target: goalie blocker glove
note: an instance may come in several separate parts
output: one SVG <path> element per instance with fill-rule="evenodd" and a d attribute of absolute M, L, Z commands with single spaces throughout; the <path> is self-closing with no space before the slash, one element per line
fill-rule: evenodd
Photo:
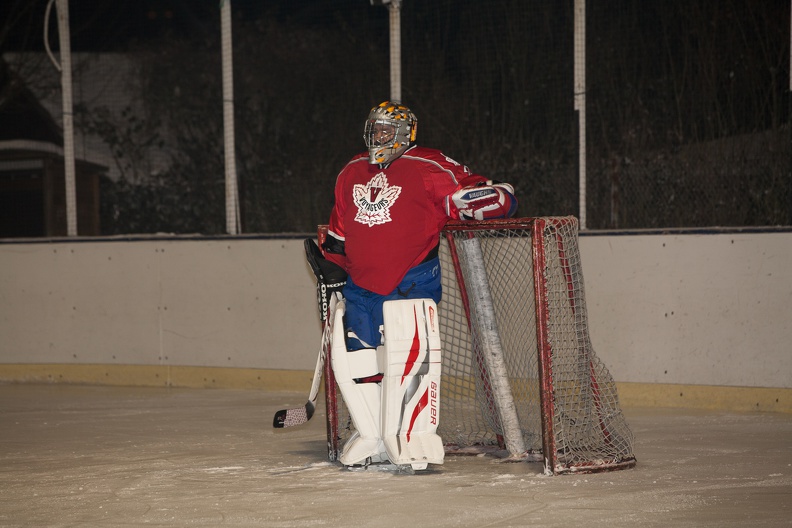
<path fill-rule="evenodd" d="M 515 213 L 517 208 L 517 201 L 514 195 L 514 189 L 510 184 L 489 182 L 467 187 L 457 190 L 450 198 L 458 211 L 460 220 L 483 220 L 512 217 Z"/>
<path fill-rule="evenodd" d="M 311 268 L 317 279 L 317 300 L 322 321 L 325 320 L 330 297 L 334 292 L 341 292 L 346 283 L 347 277 L 347 272 L 341 267 L 325 258 L 315 241 L 312 239 L 305 239 L 304 244 L 307 260 Z"/>

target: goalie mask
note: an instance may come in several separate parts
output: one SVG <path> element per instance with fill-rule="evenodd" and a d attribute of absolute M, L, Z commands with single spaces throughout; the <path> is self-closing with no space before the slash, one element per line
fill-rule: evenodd
<path fill-rule="evenodd" d="M 364 140 L 369 152 L 369 164 L 388 164 L 397 158 L 415 142 L 417 127 L 417 118 L 408 107 L 391 101 L 385 101 L 370 111 L 364 129 Z"/>

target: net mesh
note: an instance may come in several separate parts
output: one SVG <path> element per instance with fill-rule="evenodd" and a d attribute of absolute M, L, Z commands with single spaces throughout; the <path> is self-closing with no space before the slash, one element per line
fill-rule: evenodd
<path fill-rule="evenodd" d="M 558 466 L 569 467 L 618 463 L 632 458 L 632 434 L 620 409 L 615 383 L 606 366 L 596 355 L 589 336 L 581 260 L 577 240 L 577 226 L 575 222 L 548 220 L 543 231 L 545 257 L 544 275 L 546 288 L 547 324 L 553 392 L 553 428 Z"/>
<path fill-rule="evenodd" d="M 441 386 L 442 411 L 439 432 L 446 442 L 463 447 L 477 444 L 495 445 L 503 432 L 481 348 L 477 343 L 475 325 L 470 323 L 463 298 L 465 278 L 469 274 L 467 259 L 455 257 L 456 242 L 475 236 L 480 244 L 492 299 L 512 395 L 517 408 L 526 447 L 532 450 L 541 450 L 541 429 L 538 386 L 536 325 L 531 261 L 532 245 L 530 235 L 519 229 L 464 230 L 461 224 L 457 229 L 449 230 L 441 246 L 440 256 L 443 273 L 443 298 L 439 306 L 443 352 L 443 380 Z"/>
<path fill-rule="evenodd" d="M 575 22 L 575 1 L 495 0 L 476 2 L 404 0 L 401 4 L 400 74 L 403 99 L 419 118 L 418 144 L 439 149 L 483 176 L 513 184 L 522 216 L 584 214 L 588 229 L 616 229 L 792 225 L 792 136 L 789 81 L 790 3 L 780 0 L 619 0 L 586 3 L 585 40 Z M 370 108 L 390 96 L 390 9 L 359 0 L 191 2 L 70 0 L 70 7 L 79 235 L 171 234 L 229 234 L 228 220 L 238 213 L 241 233 L 308 232 L 331 215 L 333 179 L 352 156 L 364 150 L 361 127 Z M 60 74 L 44 51 L 44 24 L 49 25 L 51 50 L 59 58 L 55 10 L 45 19 L 42 1 L 0 1 L 0 237 L 59 236 L 67 234 L 62 151 L 63 101 Z M 225 199 L 226 162 L 228 174 L 237 173 L 238 205 Z M 586 86 L 575 83 L 575 58 L 585 54 Z M 232 9 L 232 31 L 223 33 L 220 12 Z M 223 91 L 223 73 L 233 66 L 233 91 Z M 220 64 L 224 45 L 233 45 L 233 64 Z M 585 96 L 585 116 L 575 111 Z M 585 155 L 581 155 L 581 127 L 585 134 Z"/>
<path fill-rule="evenodd" d="M 514 402 L 526 455 L 541 454 L 552 472 L 591 471 L 629 467 L 634 464 L 632 433 L 620 408 L 615 383 L 604 363 L 596 356 L 589 336 L 582 270 L 577 241 L 578 226 L 574 217 L 450 223 L 441 238 L 440 257 L 443 274 L 443 297 L 439 306 L 443 359 L 439 433 L 450 452 L 504 451 L 505 432 L 494 387 L 500 380 L 493 379 L 484 357 L 475 310 L 471 310 L 467 299 L 470 286 L 470 264 L 458 250 L 460 242 L 476 238 L 480 246 L 506 371 L 508 393 Z M 342 446 L 353 431 L 351 420 L 338 393 L 338 445 Z M 541 288 L 535 286 L 534 261 L 543 264 L 537 275 L 542 278 Z M 541 233 L 541 239 L 534 243 L 534 233 Z M 543 402 L 543 380 L 547 388 Z M 541 370 L 541 358 L 547 368 Z"/>

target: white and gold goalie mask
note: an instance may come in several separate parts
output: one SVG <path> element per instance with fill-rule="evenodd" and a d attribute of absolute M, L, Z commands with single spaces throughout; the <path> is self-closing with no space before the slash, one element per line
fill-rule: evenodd
<path fill-rule="evenodd" d="M 364 128 L 364 140 L 369 152 L 369 164 L 388 164 L 397 158 L 415 142 L 417 127 L 417 118 L 408 107 L 391 101 L 386 101 L 371 109 Z"/>

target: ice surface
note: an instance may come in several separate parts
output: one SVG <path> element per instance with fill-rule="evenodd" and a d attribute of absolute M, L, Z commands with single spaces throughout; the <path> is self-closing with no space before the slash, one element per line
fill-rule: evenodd
<path fill-rule="evenodd" d="M 792 527 L 792 416 L 781 414 L 743 414 L 647 409 L 624 409 L 636 439 L 637 468 L 594 475 L 543 476 L 541 463 L 499 463 L 489 456 L 448 456 L 444 465 L 411 475 L 387 471 L 349 471 L 327 461 L 323 406 L 321 400 L 314 418 L 304 426 L 273 430 L 272 417 L 277 410 L 303 405 L 306 394 L 234 390 L 201 390 L 0 384 L 0 527 L 43 526 L 131 527 L 136 526 L 396 527 L 411 526 L 446 527 L 616 527 L 627 526 L 724 527 Z"/>

